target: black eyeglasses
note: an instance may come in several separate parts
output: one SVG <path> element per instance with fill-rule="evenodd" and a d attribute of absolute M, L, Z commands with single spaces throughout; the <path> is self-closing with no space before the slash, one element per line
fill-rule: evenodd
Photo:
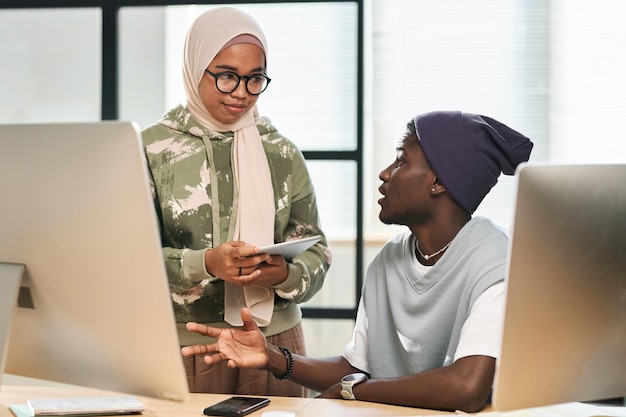
<path fill-rule="evenodd" d="M 261 73 L 249 75 L 250 76 L 239 75 L 231 71 L 227 71 L 215 73 L 205 69 L 206 73 L 215 78 L 216 88 L 221 92 L 226 94 L 231 93 L 237 89 L 242 79 L 244 79 L 247 92 L 252 95 L 258 95 L 265 91 L 271 80 L 267 75 Z"/>

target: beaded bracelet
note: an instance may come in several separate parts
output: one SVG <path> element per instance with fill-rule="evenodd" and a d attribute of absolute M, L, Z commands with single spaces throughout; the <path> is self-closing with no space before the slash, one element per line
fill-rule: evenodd
<path fill-rule="evenodd" d="M 294 363 L 293 355 L 289 348 L 282 346 L 277 346 L 281 351 L 285 357 L 286 361 L 286 371 L 284 374 L 280 375 L 273 373 L 274 377 L 279 380 L 285 380 L 290 378 L 292 374 Z"/>

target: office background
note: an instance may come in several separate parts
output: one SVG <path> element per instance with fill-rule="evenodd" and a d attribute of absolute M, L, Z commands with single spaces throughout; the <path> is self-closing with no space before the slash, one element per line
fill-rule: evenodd
<path fill-rule="evenodd" d="M 335 257 L 323 290 L 304 307 L 307 342 L 311 355 L 338 354 L 350 338 L 355 310 L 366 265 L 384 241 L 400 229 L 378 222 L 378 172 L 393 160 L 395 145 L 407 122 L 416 114 L 432 110 L 462 110 L 491 116 L 530 136 L 536 144 L 531 162 L 570 163 L 626 163 L 626 82 L 626 4 L 618 0 L 362 0 L 356 1 L 230 2 L 254 15 L 266 32 L 270 46 L 268 73 L 273 81 L 259 101 L 259 109 L 305 152 L 317 190 L 323 225 Z M 110 119 L 135 120 L 143 128 L 184 97 L 179 74 L 184 33 L 194 17 L 216 4 L 190 4 L 158 1 L 0 0 L 0 123 L 74 122 Z M 511 223 L 515 181 L 504 177 L 476 213 L 490 217 L 506 229 Z"/>

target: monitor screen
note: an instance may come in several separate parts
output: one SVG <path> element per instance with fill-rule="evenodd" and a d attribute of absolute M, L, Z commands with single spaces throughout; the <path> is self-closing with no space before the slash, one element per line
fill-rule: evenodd
<path fill-rule="evenodd" d="M 149 186 L 147 169 L 137 125 L 129 122 L 102 122 L 98 123 L 16 125 L 0 125 L 0 265 L 0 280 L 12 279 L 16 269 L 10 265 L 24 265 L 24 270 L 12 313 L 5 352 L 4 373 L 175 400 L 186 400 L 188 392 L 159 237 L 158 225 Z"/>
<path fill-rule="evenodd" d="M 626 165 L 563 165 L 541 166 L 526 165 L 519 170 L 514 222 L 511 235 L 507 281 L 507 295 L 501 354 L 497 369 L 493 403 L 496 410 L 507 410 L 573 402 L 598 401 L 626 396 Z"/>

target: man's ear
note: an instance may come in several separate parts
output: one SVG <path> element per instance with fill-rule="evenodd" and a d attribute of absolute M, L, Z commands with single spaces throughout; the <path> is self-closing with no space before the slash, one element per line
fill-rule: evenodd
<path fill-rule="evenodd" d="M 435 177 L 431 189 L 431 193 L 434 194 L 438 194 L 446 191 L 446 187 L 441 183 L 439 181 L 437 177 Z"/>

